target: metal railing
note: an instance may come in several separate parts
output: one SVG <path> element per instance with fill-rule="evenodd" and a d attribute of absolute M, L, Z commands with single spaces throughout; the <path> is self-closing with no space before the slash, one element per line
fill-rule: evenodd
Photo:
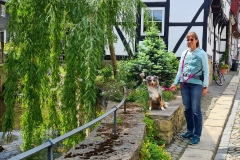
<path fill-rule="evenodd" d="M 48 160 L 53 160 L 53 146 L 58 143 L 71 136 L 89 127 L 99 121 L 103 119 L 107 116 L 114 112 L 114 129 L 113 134 L 116 135 L 117 133 L 117 116 L 116 112 L 123 103 L 124 105 L 124 111 L 126 111 L 126 89 L 127 88 L 123 87 L 124 96 L 122 100 L 119 104 L 108 111 L 103 115 L 84 125 L 69 132 L 65 134 L 54 139 L 50 139 L 46 142 L 41 145 L 38 146 L 20 154 L 9 159 L 12 160 L 20 160 L 24 158 L 26 158 L 44 149 L 48 148 Z"/>

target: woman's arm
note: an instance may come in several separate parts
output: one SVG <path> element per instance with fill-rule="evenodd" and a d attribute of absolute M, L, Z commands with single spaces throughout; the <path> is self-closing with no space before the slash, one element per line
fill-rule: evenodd
<path fill-rule="evenodd" d="M 204 53 L 202 57 L 202 65 L 203 69 L 202 70 L 204 74 L 203 88 L 204 87 L 208 87 L 209 83 L 209 70 L 208 57 L 206 52 L 204 50 Z"/>

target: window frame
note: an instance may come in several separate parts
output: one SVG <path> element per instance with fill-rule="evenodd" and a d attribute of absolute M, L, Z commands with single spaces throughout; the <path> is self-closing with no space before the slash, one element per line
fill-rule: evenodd
<path fill-rule="evenodd" d="M 1 5 L 1 15 L 2 17 L 6 17 L 6 6 L 2 4 Z"/>
<path fill-rule="evenodd" d="M 165 7 L 148 7 L 148 9 L 152 11 L 157 10 L 161 10 L 162 12 L 162 30 L 159 34 L 159 36 L 164 36 L 164 31 L 165 17 Z M 141 36 L 145 36 L 146 34 L 144 31 L 144 10 L 142 7 L 141 16 Z"/>

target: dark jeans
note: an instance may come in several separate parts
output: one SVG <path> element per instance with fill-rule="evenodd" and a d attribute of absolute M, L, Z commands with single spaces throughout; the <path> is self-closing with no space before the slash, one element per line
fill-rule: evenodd
<path fill-rule="evenodd" d="M 185 116 L 187 124 L 187 131 L 189 131 L 193 133 L 195 135 L 199 137 L 201 136 L 202 128 L 202 115 L 201 108 L 202 90 L 202 85 L 187 83 L 185 83 L 183 88 L 181 90 L 182 99 L 185 110 L 184 111 Z M 180 85 L 182 85 L 181 83 Z"/>

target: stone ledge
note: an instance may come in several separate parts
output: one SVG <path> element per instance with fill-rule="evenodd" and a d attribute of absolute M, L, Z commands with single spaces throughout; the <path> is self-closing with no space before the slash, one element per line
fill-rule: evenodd
<path fill-rule="evenodd" d="M 163 111 L 161 110 L 153 110 L 149 112 L 149 114 L 155 122 L 156 125 L 159 130 L 159 138 L 165 140 L 168 145 L 172 140 L 175 135 L 180 131 L 185 123 L 184 110 L 184 109 L 183 105 L 177 105 L 171 106 L 171 102 L 170 101 L 170 106 Z M 180 102 L 179 104 L 181 104 Z"/>
<path fill-rule="evenodd" d="M 124 160 L 139 160 L 139 153 L 142 145 L 142 141 L 145 137 L 146 132 L 145 123 L 143 122 L 144 114 L 140 113 L 141 112 L 136 110 L 132 111 L 127 109 L 128 113 L 123 114 L 123 109 L 119 109 L 117 112 L 117 116 L 122 120 L 121 124 L 117 124 L 117 135 L 112 136 L 113 126 L 113 115 L 110 115 L 102 121 L 101 125 L 98 126 L 86 139 L 56 160 L 71 159 L 94 159 L 102 160 L 100 159 L 117 160 L 119 159 Z M 127 114 L 131 112 L 133 114 Z"/>
<path fill-rule="evenodd" d="M 110 115 L 102 121 L 101 125 L 100 125 L 83 141 L 56 160 L 71 159 L 96 159 L 100 160 L 102 159 L 115 160 L 119 159 L 124 160 L 140 160 L 139 153 L 142 145 L 142 141 L 146 135 L 146 127 L 144 121 L 143 123 L 144 114 L 141 113 L 141 108 L 127 108 L 127 113 L 123 114 L 123 106 L 117 112 L 117 116 L 122 120 L 122 124 L 117 124 L 117 130 L 118 134 L 114 137 L 112 137 L 113 125 L 113 114 Z M 181 104 L 181 97 L 179 97 L 175 100 L 169 102 L 169 107 L 164 111 L 159 110 L 155 110 L 149 111 L 149 114 L 153 119 L 160 130 L 159 135 L 160 138 L 166 140 L 167 143 L 170 143 L 173 137 L 182 127 L 185 121 L 183 110 L 183 106 L 178 104 Z M 116 106 L 113 104 L 107 104 L 111 106 Z"/>

